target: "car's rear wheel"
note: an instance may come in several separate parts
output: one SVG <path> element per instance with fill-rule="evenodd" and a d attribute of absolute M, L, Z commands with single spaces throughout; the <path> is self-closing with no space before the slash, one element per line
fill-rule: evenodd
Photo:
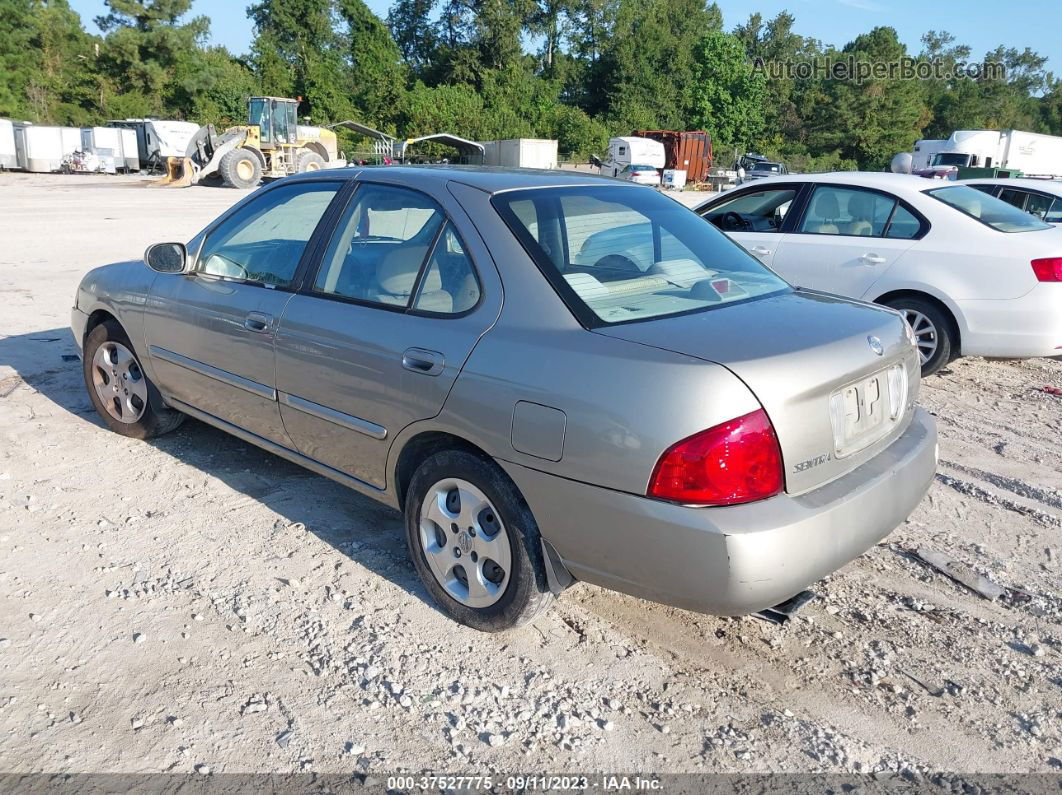
<path fill-rule="evenodd" d="M 86 386 L 94 407 L 111 430 L 122 435 L 142 439 L 153 437 L 175 429 L 184 421 L 184 414 L 164 407 L 161 397 L 144 372 L 128 338 L 116 321 L 106 321 L 92 329 L 85 339 L 83 354 L 83 370 Z"/>
<path fill-rule="evenodd" d="M 887 305 L 901 312 L 914 332 L 915 342 L 920 357 L 922 377 L 926 377 L 936 372 L 952 360 L 955 336 L 952 320 L 945 312 L 934 303 L 913 297 L 909 298 L 902 297 L 888 301 Z"/>
<path fill-rule="evenodd" d="M 510 479 L 493 463 L 469 451 L 453 450 L 433 454 L 415 471 L 406 493 L 405 506 L 407 541 L 414 566 L 436 604 L 454 620 L 483 631 L 500 631 L 526 623 L 539 614 L 551 601 L 537 525 L 525 501 Z"/>

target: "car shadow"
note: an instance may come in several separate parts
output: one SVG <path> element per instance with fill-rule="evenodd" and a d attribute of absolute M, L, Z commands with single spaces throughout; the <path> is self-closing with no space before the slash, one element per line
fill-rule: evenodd
<path fill-rule="evenodd" d="M 416 575 L 406 548 L 402 514 L 352 490 L 206 424 L 189 418 L 177 431 L 143 442 L 184 464 L 190 466 L 265 506 L 279 516 L 276 522 L 302 526 L 354 562 L 397 585 L 439 611 Z M 7 399 L 24 384 L 79 420 L 106 428 L 86 393 L 78 350 L 69 329 L 59 328 L 0 338 L 0 400 Z M 15 374 L 4 372 L 9 366 Z"/>

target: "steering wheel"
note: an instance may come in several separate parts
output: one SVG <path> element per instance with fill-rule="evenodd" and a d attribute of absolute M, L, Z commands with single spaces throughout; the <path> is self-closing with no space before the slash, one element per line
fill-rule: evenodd
<path fill-rule="evenodd" d="M 734 211 L 726 211 L 720 218 L 720 227 L 726 231 L 752 231 L 752 224 L 746 219 L 738 213 Z"/>

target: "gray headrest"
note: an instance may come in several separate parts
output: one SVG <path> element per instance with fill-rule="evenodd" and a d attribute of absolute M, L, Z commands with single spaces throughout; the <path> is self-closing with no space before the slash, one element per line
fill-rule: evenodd
<path fill-rule="evenodd" d="M 385 255 L 377 267 L 377 280 L 380 287 L 384 292 L 394 295 L 408 296 L 412 290 L 418 273 L 427 253 L 427 246 L 401 246 Z M 423 291 L 431 291 L 441 289 L 441 278 L 436 267 L 426 275 Z"/>

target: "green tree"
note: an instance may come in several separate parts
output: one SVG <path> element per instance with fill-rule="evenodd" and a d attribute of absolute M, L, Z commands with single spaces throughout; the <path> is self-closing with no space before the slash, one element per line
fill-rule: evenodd
<path fill-rule="evenodd" d="M 746 59 L 744 46 L 736 36 L 716 30 L 705 35 L 697 46 L 692 90 L 690 122 L 692 126 L 710 132 L 715 146 L 746 148 L 761 136 L 764 124 L 764 110 L 767 93 L 765 76 L 755 71 Z"/>
<path fill-rule="evenodd" d="M 362 0 L 339 0 L 339 10 L 348 27 L 347 43 L 350 55 L 350 81 L 352 85 L 352 103 L 359 118 L 372 124 L 387 127 L 393 125 L 399 100 L 406 87 L 408 71 L 398 47 L 382 20 L 369 10 Z"/>
<path fill-rule="evenodd" d="M 106 0 L 110 13 L 96 18 L 96 24 L 106 36 L 100 51 L 100 66 L 110 80 L 108 95 L 112 98 L 110 104 L 105 100 L 102 110 L 109 111 L 108 103 L 118 112 L 136 112 L 141 115 L 181 112 L 181 97 L 173 96 L 178 87 L 172 78 L 176 71 L 194 72 L 197 67 L 194 63 L 201 55 L 201 46 L 209 31 L 209 20 L 205 17 L 196 17 L 187 22 L 180 22 L 190 9 L 192 0 Z"/>

